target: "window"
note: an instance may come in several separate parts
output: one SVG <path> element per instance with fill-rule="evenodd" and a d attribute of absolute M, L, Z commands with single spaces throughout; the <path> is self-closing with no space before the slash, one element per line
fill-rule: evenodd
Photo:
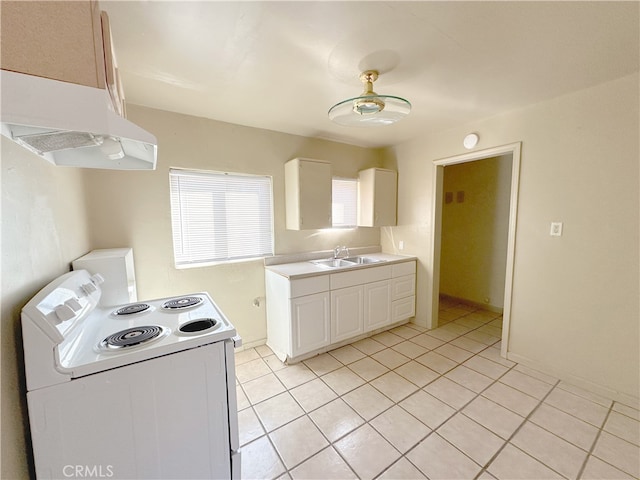
<path fill-rule="evenodd" d="M 332 182 L 332 227 L 349 227 L 353 228 L 357 226 L 357 187 L 358 183 L 357 179 L 333 177 Z"/>
<path fill-rule="evenodd" d="M 206 172 L 170 169 L 170 182 L 171 210 L 175 266 L 185 266 L 257 258 L 273 255 L 273 223 L 272 182 L 270 177 L 217 172 Z"/>

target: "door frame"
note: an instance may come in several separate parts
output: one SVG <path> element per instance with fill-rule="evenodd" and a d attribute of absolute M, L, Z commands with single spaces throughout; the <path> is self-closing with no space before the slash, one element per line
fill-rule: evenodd
<path fill-rule="evenodd" d="M 511 184 L 506 266 L 501 355 L 506 358 L 508 347 L 511 315 L 516 232 L 521 154 L 521 141 L 510 144 L 476 151 L 433 161 L 433 179 L 432 220 L 433 230 L 430 253 L 432 269 L 431 296 L 432 306 L 428 323 L 429 328 L 436 328 L 438 324 L 438 318 L 440 283 L 440 267 L 441 247 L 444 166 L 471 162 L 511 154 L 512 158 Z"/>

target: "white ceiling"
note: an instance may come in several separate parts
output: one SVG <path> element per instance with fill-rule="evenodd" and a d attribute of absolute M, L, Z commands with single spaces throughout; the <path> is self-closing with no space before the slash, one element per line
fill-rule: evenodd
<path fill-rule="evenodd" d="M 117 1 L 101 0 L 101 7 L 109 13 L 117 58 L 128 102 L 237 124 L 372 147 L 392 145 L 420 136 L 426 131 L 438 131 L 588 87 L 639 71 L 639 2 L 454 2 L 387 2 L 337 1 L 307 2 Z M 412 115 L 395 125 L 377 128 L 342 127 L 329 122 L 326 111 L 336 102 L 361 94 L 360 71 L 377 68 L 381 74 L 373 89 L 380 94 L 403 96 L 412 103 Z"/>

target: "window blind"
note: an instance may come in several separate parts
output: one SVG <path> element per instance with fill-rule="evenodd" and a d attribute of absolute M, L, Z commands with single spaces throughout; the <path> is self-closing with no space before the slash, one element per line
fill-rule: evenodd
<path fill-rule="evenodd" d="M 332 227 L 357 227 L 357 187 L 358 183 L 357 179 L 333 177 L 332 182 Z"/>
<path fill-rule="evenodd" d="M 175 262 L 176 266 L 229 261 L 256 258 L 273 255 L 273 217 L 272 182 L 270 177 L 218 172 L 205 172 L 170 169 L 170 182 L 171 212 Z"/>

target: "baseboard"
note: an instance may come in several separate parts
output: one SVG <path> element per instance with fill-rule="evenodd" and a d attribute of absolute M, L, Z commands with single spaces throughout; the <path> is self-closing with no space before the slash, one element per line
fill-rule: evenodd
<path fill-rule="evenodd" d="M 598 384 L 586 379 L 560 370 L 551 366 L 542 364 L 523 356 L 511 352 L 507 352 L 507 359 L 518 363 L 524 366 L 557 378 L 570 384 L 588 391 L 614 400 L 637 409 L 640 404 L 640 398 L 623 392 L 617 391 L 608 387 Z"/>
<path fill-rule="evenodd" d="M 503 314 L 503 307 L 496 306 L 484 303 L 477 302 L 470 300 L 462 298 L 449 295 L 448 294 L 440 293 L 440 298 L 463 304 L 478 309 L 489 311 L 489 312 Z"/>
<path fill-rule="evenodd" d="M 246 343 L 243 340 L 243 343 L 241 347 L 235 349 L 236 352 L 238 352 L 246 350 L 257 347 L 263 345 L 265 345 L 267 340 L 265 337 L 264 339 L 262 339 Z"/>

